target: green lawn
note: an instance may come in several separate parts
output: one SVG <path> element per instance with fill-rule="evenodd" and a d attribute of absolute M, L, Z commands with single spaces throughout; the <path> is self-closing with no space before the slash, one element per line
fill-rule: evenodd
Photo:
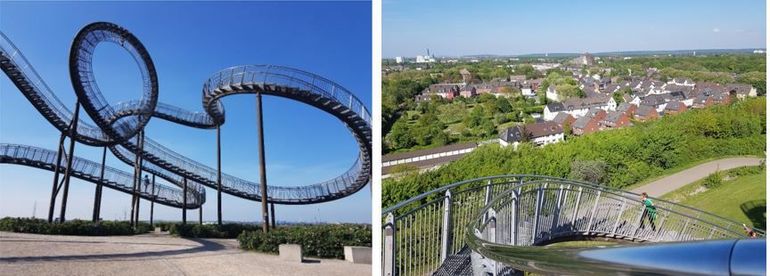
<path fill-rule="evenodd" d="M 764 229 L 765 223 L 765 211 L 764 207 L 766 187 L 766 170 L 759 174 L 740 176 L 724 182 L 718 187 L 694 194 L 691 194 L 702 186 L 703 180 L 696 181 L 672 192 L 665 195 L 661 198 L 703 210 L 721 216 L 756 227 Z"/>

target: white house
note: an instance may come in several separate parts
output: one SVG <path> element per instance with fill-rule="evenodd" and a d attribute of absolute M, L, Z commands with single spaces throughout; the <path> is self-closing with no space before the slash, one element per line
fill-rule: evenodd
<path fill-rule="evenodd" d="M 556 87 L 553 85 L 551 85 L 547 88 L 546 93 L 546 97 L 548 100 L 557 102 L 561 101 L 560 97 L 557 92 Z"/>
<path fill-rule="evenodd" d="M 558 143 L 565 140 L 562 126 L 554 122 L 547 121 L 544 122 L 528 124 L 524 126 L 516 126 L 503 130 L 499 137 L 499 142 L 501 146 L 513 146 L 515 150 L 521 142 L 530 142 L 537 146 L 544 146 L 550 144 Z"/>
<path fill-rule="evenodd" d="M 536 95 L 535 91 L 529 87 L 523 87 L 522 89 L 521 87 L 521 92 L 524 97 L 535 97 Z"/>

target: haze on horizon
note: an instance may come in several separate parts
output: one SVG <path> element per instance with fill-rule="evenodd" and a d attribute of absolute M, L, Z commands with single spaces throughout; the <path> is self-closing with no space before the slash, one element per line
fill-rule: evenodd
<path fill-rule="evenodd" d="M 422 1 L 384 0 L 383 5 L 383 58 L 390 58 L 398 56 L 409 57 L 425 54 L 427 48 L 436 56 L 501 55 L 517 55 L 547 53 L 563 53 L 714 49 L 764 49 L 766 45 L 766 1 L 743 0 L 733 1 L 704 0 L 652 1 L 620 1 L 602 0 L 576 1 L 559 0 L 541 1 L 489 1 L 482 4 L 477 2 L 428 0 Z"/>

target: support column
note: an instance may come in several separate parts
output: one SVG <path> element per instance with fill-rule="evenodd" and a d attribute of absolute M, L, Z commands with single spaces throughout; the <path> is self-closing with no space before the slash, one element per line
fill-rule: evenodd
<path fill-rule="evenodd" d="M 72 165 L 74 157 L 75 138 L 77 134 L 77 126 L 79 118 L 80 105 L 77 101 L 72 121 L 69 131 L 70 141 L 68 153 L 67 166 L 64 177 L 64 188 L 62 196 L 62 201 L 60 215 L 60 223 L 65 221 L 69 185 L 71 177 L 72 169 Z"/>
<path fill-rule="evenodd" d="M 63 153 L 63 145 L 65 137 L 64 132 L 60 136 L 57 153 L 56 163 L 54 169 L 54 176 L 52 188 L 51 198 L 49 207 L 48 220 L 49 223 L 52 223 L 54 214 L 55 207 L 56 197 L 58 193 L 58 189 L 57 188 L 59 180 L 59 171 L 62 157 Z"/>
<path fill-rule="evenodd" d="M 134 171 L 132 184 L 132 199 L 131 204 L 130 223 L 132 227 L 136 226 L 135 216 L 136 211 L 136 207 L 138 199 L 138 188 L 140 184 L 141 180 L 141 172 L 140 159 L 142 149 L 141 148 L 141 130 L 136 136 L 136 147 L 134 159 Z"/>
<path fill-rule="evenodd" d="M 143 154 L 144 136 L 144 129 L 139 132 L 140 136 L 139 154 L 139 176 L 137 188 L 136 201 L 136 211 L 134 220 L 137 226 L 139 222 L 139 218 L 141 203 L 141 199 L 140 195 L 142 191 L 143 180 L 142 176 L 143 158 L 142 152 Z"/>
<path fill-rule="evenodd" d="M 263 232 L 267 233 L 269 230 L 269 223 L 267 191 L 267 185 L 265 161 L 264 135 L 263 128 L 263 111 L 262 104 L 261 93 L 256 93 L 257 113 L 257 125 L 259 144 L 260 182 L 261 202 L 262 212 L 263 228 Z"/>
<path fill-rule="evenodd" d="M 447 190 L 445 194 L 444 201 L 444 209 L 442 225 L 441 234 L 441 248 L 440 257 L 442 262 L 451 254 L 452 240 L 452 194 L 450 190 Z"/>
<path fill-rule="evenodd" d="M 183 177 L 183 197 L 182 216 L 182 223 L 185 224 L 186 224 L 186 219 L 187 199 L 187 195 L 188 191 L 187 182 L 186 176 L 184 179 Z"/>
<path fill-rule="evenodd" d="M 270 209 L 271 217 L 270 215 L 271 221 L 271 225 L 272 229 L 275 229 L 276 227 L 276 219 L 275 208 L 274 203 L 270 203 Z"/>
<path fill-rule="evenodd" d="M 153 221 L 154 209 L 154 201 L 156 200 L 155 189 L 155 174 L 152 175 L 151 184 L 151 193 L 152 199 L 150 205 L 150 226 L 153 227 L 154 225 Z"/>
<path fill-rule="evenodd" d="M 202 225 L 202 203 L 199 207 L 199 225 Z"/>
<path fill-rule="evenodd" d="M 222 225 L 222 196 L 221 192 L 222 188 L 221 161 L 221 132 L 219 124 L 216 129 L 217 153 L 217 221 L 218 225 Z"/>
<path fill-rule="evenodd" d="M 100 211 L 102 192 L 103 187 L 101 183 L 104 179 L 104 175 L 106 160 L 106 147 L 103 147 L 103 152 L 101 165 L 99 182 L 96 186 L 94 203 L 93 214 L 93 219 L 92 217 L 93 222 L 98 222 L 100 218 Z"/>

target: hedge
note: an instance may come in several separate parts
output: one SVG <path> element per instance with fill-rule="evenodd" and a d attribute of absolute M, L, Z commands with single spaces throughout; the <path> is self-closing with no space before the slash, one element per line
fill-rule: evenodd
<path fill-rule="evenodd" d="M 247 231 L 238 236 L 238 240 L 242 249 L 277 254 L 279 244 L 301 244 L 304 255 L 323 258 L 331 258 L 344 259 L 343 246 L 362 246 L 371 247 L 371 233 L 371 225 L 340 224 L 338 225 L 309 225 L 280 227 L 272 230 L 268 233 L 264 233 L 260 230 L 256 231 Z"/>
<path fill-rule="evenodd" d="M 45 220 L 32 218 L 19 218 L 5 217 L 0 220 L 0 231 L 4 231 L 24 233 L 59 235 L 99 236 L 126 235 L 142 234 L 152 231 L 149 224 L 140 222 L 136 230 L 132 229 L 130 223 L 126 221 L 103 221 L 96 223 L 91 221 L 79 220 L 70 220 L 63 223 L 49 223 Z"/>
<path fill-rule="evenodd" d="M 178 223 L 176 224 L 170 224 L 170 234 L 182 237 L 195 238 L 226 238 L 231 239 L 236 238 L 244 231 L 254 231 L 262 228 L 258 225 L 237 224 L 231 223 L 221 225 L 216 225 L 182 224 Z"/>

